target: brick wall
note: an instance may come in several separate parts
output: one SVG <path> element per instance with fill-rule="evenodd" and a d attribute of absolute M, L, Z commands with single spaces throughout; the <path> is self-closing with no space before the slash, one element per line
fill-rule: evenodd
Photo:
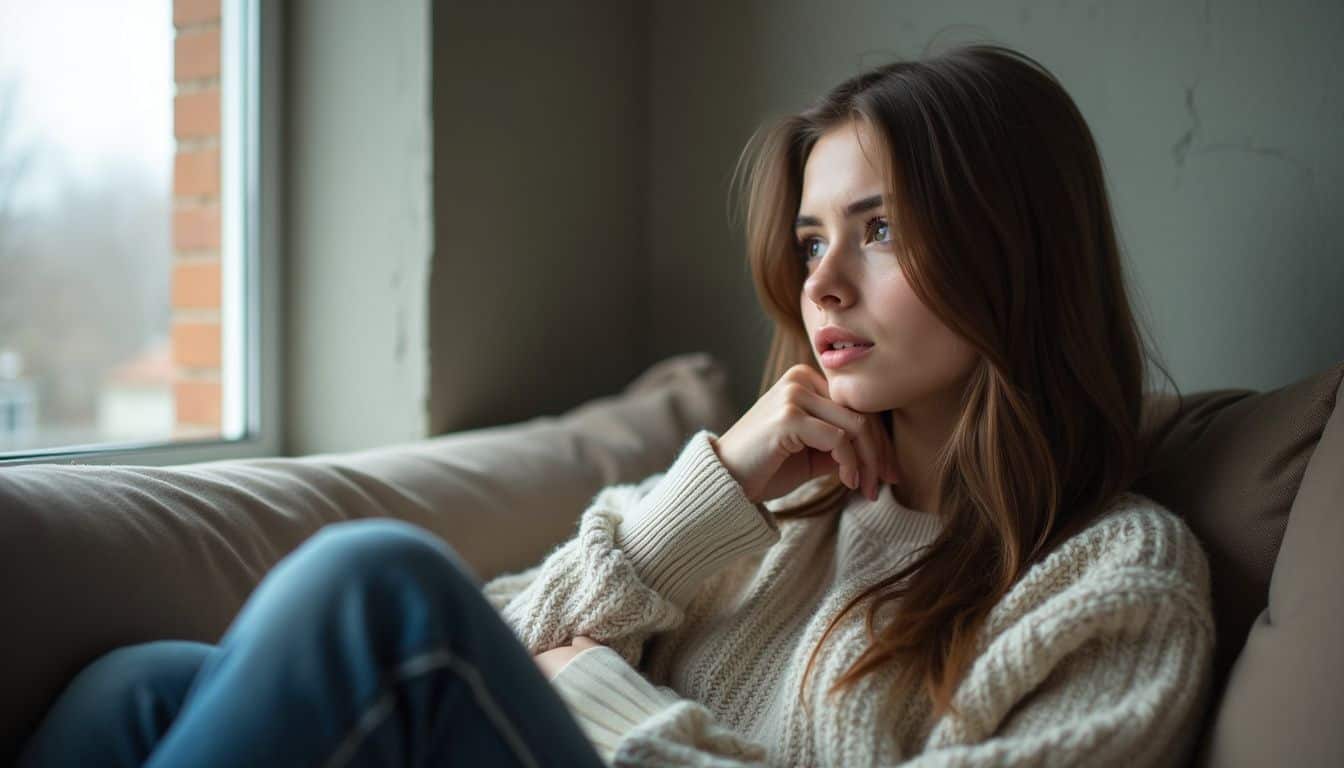
<path fill-rule="evenodd" d="M 172 311 L 171 330 L 174 371 L 175 438 L 216 435 L 220 433 L 222 389 L 221 367 L 220 134 L 220 0 L 174 0 L 175 56 L 174 134 L 177 142 L 173 178 L 172 244 L 174 253 L 171 291 Z"/>

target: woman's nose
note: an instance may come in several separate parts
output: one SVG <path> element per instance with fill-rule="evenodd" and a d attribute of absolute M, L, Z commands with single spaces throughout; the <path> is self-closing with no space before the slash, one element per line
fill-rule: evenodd
<path fill-rule="evenodd" d="M 821 258 L 805 281 L 804 294 L 819 307 L 846 302 L 853 292 L 851 281 L 842 268 L 843 253 L 837 253 L 836 249 L 832 249 Z"/>

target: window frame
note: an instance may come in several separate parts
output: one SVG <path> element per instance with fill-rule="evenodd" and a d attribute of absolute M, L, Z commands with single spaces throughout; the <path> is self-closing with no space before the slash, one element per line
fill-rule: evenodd
<path fill-rule="evenodd" d="M 235 148 L 235 158 L 220 169 L 224 189 L 235 188 L 227 199 L 241 200 L 220 223 L 239 251 L 234 255 L 242 269 L 225 270 L 222 289 L 224 313 L 242 311 L 242 318 L 227 318 L 222 329 L 224 376 L 242 384 L 232 390 L 242 395 L 236 403 L 223 398 L 222 430 L 241 420 L 240 437 L 77 445 L 15 451 L 0 456 L 0 468 L 24 464 L 125 464 L 165 466 L 218 460 L 281 455 L 283 444 L 281 397 L 283 393 L 281 299 L 282 292 L 282 115 L 282 4 L 248 0 L 223 0 L 221 8 L 221 51 L 242 51 L 232 87 L 225 80 L 222 95 L 222 142 Z"/>

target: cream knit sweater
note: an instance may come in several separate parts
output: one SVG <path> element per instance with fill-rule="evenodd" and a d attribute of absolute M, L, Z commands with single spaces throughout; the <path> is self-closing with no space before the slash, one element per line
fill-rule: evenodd
<path fill-rule="evenodd" d="M 866 646 L 862 606 L 850 613 L 820 651 L 808 684 L 810 716 L 797 704 L 802 668 L 828 622 L 849 598 L 890 571 L 939 531 L 939 517 L 902 507 L 886 487 L 875 502 L 856 494 L 840 512 L 812 519 L 775 521 L 771 512 L 811 491 L 817 479 L 781 498 L 754 505 L 720 461 L 705 429 L 690 437 L 669 469 L 635 484 L 612 485 L 597 493 L 578 521 L 578 533 L 529 570 L 497 577 L 483 586 L 487 597 L 534 655 L 586 634 L 604 645 L 576 654 L 551 681 L 605 761 L 614 766 L 907 766 L 1185 765 L 1211 691 L 1214 630 L 1207 558 L 1185 522 L 1144 496 L 1126 493 L 1111 511 L 1031 568 L 989 615 L 974 664 L 953 698 L 963 714 L 930 721 L 930 705 L 920 691 L 893 689 L 891 668 L 865 676 L 854 691 L 824 702 L 822 692 Z"/>

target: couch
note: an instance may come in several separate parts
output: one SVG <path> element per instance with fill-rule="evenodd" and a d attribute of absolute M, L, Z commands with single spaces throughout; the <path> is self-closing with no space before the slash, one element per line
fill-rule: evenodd
<path fill-rule="evenodd" d="M 722 364 L 705 353 L 693 353 L 660 360 L 619 392 L 585 402 L 566 413 L 367 450 L 286 458 L 233 459 L 167 467 L 55 463 L 0 466 L 0 608 L 8 629 L 0 634 L 3 692 L 0 698 L 0 763 L 8 763 L 64 685 L 82 666 L 114 647 L 161 637 L 216 642 L 255 585 L 274 564 L 326 523 L 387 515 L 420 524 L 451 542 L 482 581 L 532 565 L 576 531 L 578 515 L 600 488 L 665 470 L 691 433 L 704 426 L 721 433 L 735 421 Z M 1194 765 L 1344 765 L 1344 600 L 1344 411 L 1338 411 L 1344 362 L 1273 391 L 1229 389 L 1187 393 L 1182 408 L 1170 394 L 1149 394 L 1144 408 L 1145 473 L 1136 488 L 1185 517 L 1209 553 L 1218 630 L 1215 695 L 1205 718 Z"/>

